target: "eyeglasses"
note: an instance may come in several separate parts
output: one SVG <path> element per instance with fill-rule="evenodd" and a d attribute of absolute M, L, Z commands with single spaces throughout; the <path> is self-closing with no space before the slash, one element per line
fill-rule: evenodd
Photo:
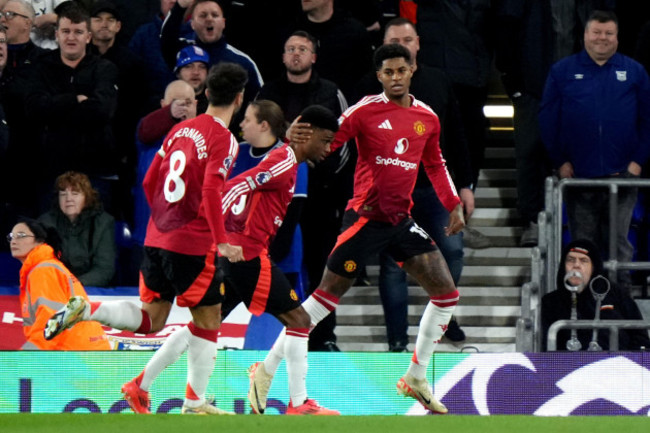
<path fill-rule="evenodd" d="M 35 235 L 31 235 L 24 233 L 20 232 L 22 233 L 13 234 L 15 233 L 9 233 L 6 237 L 7 241 L 10 242 L 15 239 L 15 240 L 19 240 L 23 239 L 27 237 L 35 237 Z"/>
<path fill-rule="evenodd" d="M 27 19 L 31 18 L 30 17 L 16 12 L 10 11 L 2 11 L 4 12 L 0 12 L 0 16 L 4 16 L 7 20 L 12 20 L 17 16 Z"/>
<path fill-rule="evenodd" d="M 313 51 L 308 48 L 309 47 L 303 46 L 296 47 L 294 46 L 287 46 L 284 51 L 289 54 L 293 54 L 297 52 L 300 54 L 312 53 Z"/>

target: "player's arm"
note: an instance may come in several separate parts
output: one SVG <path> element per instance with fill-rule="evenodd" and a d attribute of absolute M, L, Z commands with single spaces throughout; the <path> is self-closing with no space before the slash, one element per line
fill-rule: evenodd
<path fill-rule="evenodd" d="M 222 204 L 223 200 L 222 193 L 226 179 L 229 173 L 232 164 L 226 164 L 227 157 L 236 157 L 236 150 L 234 154 L 229 153 L 222 155 L 224 157 L 215 157 L 207 164 L 204 181 L 202 188 L 202 205 L 205 211 L 208 224 L 213 237 L 213 242 L 217 245 L 220 255 L 228 258 L 231 262 L 235 262 L 244 260 L 242 247 L 229 244 L 225 229 L 222 208 Z M 231 144 L 230 148 L 234 149 L 238 149 L 238 147 Z"/>
<path fill-rule="evenodd" d="M 458 233 L 465 225 L 462 205 L 460 200 L 445 164 L 438 142 L 439 134 L 432 134 L 425 146 L 422 158 L 422 163 L 436 193 L 441 202 L 450 213 L 449 223 L 445 229 L 446 235 L 452 235 Z"/>

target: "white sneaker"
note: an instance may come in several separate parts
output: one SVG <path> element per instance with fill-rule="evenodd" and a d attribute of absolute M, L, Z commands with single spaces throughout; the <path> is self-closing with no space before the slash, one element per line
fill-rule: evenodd
<path fill-rule="evenodd" d="M 90 304 L 81 296 L 76 296 L 69 299 L 68 303 L 54 314 L 50 318 L 47 322 L 43 332 L 45 340 L 51 340 L 65 330 L 70 328 L 83 319 L 86 308 L 90 308 Z"/>
<path fill-rule="evenodd" d="M 197 407 L 189 407 L 184 404 L 181 411 L 182 414 L 207 415 L 235 415 L 235 413 L 223 410 L 218 408 L 207 401 L 204 401 L 204 403 Z"/>
<path fill-rule="evenodd" d="M 262 362 L 257 362 L 250 366 L 248 370 L 250 381 L 248 395 L 248 399 L 251 407 L 256 414 L 263 414 L 266 408 L 267 398 L 273 377 L 273 376 L 267 373 Z"/>
<path fill-rule="evenodd" d="M 422 379 L 417 379 L 409 374 L 405 374 L 398 382 L 397 387 L 398 394 L 416 399 L 427 409 L 435 413 L 444 414 L 448 413 L 448 409 L 433 396 L 428 382 L 426 378 Z"/>

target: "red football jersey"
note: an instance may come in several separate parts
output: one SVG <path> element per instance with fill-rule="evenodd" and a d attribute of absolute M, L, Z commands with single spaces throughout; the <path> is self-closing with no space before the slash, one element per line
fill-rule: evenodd
<path fill-rule="evenodd" d="M 298 163 L 292 148 L 285 144 L 268 153 L 264 160 L 254 167 L 229 180 L 225 185 L 223 201 L 223 211 L 229 243 L 242 246 L 245 260 L 250 260 L 260 255 L 263 250 L 267 249 L 273 237 L 282 223 L 288 206 L 293 197 L 298 167 Z"/>
<path fill-rule="evenodd" d="M 347 209 L 353 209 L 361 215 L 373 220 L 389 222 L 395 224 L 408 216 L 412 205 L 411 196 L 415 183 L 419 165 L 421 161 L 443 205 L 449 210 L 453 210 L 460 201 L 443 159 L 439 145 L 440 124 L 437 116 L 430 107 L 411 96 L 412 103 L 410 107 L 402 107 L 392 102 L 383 94 L 368 96 L 346 110 L 339 119 L 340 128 L 331 147 L 335 149 L 355 137 L 358 150 L 358 157 L 355 171 L 353 196 L 348 203 Z"/>
<path fill-rule="evenodd" d="M 227 242 L 223 223 L 221 190 L 237 155 L 239 146 L 235 138 L 221 119 L 204 114 L 180 123 L 170 131 L 150 166 L 143 183 L 144 190 L 151 208 L 151 213 L 144 245 L 190 255 L 204 255 L 210 248 L 212 244 Z"/>

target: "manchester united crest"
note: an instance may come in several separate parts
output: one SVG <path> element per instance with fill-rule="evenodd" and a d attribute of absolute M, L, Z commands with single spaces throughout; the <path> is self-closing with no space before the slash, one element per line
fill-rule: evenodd
<path fill-rule="evenodd" d="M 353 272 L 357 269 L 357 265 L 354 261 L 350 260 L 347 261 L 343 264 L 345 271 L 349 273 Z"/>
<path fill-rule="evenodd" d="M 221 296 L 225 296 L 225 286 L 223 282 L 222 282 L 219 287 L 219 291 L 221 295 Z"/>
<path fill-rule="evenodd" d="M 426 128 L 424 123 L 421 121 L 416 121 L 414 124 L 414 130 L 416 133 L 416 134 L 421 136 L 422 135 L 426 132 Z"/>
<path fill-rule="evenodd" d="M 298 296 L 294 290 L 292 289 L 290 292 L 290 298 L 294 301 L 298 301 Z"/>

